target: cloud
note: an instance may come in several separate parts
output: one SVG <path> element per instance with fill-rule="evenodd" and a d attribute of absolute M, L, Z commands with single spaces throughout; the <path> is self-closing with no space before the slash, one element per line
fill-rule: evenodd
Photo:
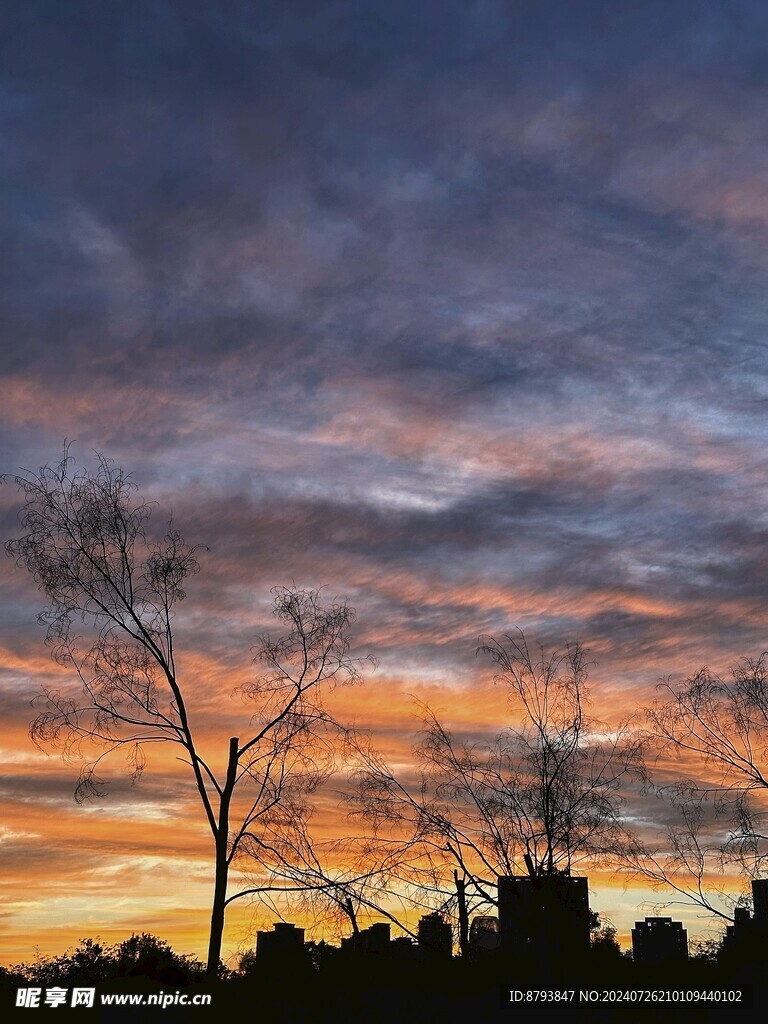
<path fill-rule="evenodd" d="M 269 587 L 294 581 L 348 597 L 358 610 L 355 644 L 381 662 L 364 691 L 339 691 L 339 705 L 406 766 L 413 729 L 408 693 L 432 696 L 481 736 L 491 730 L 489 669 L 474 656 L 478 635 L 521 627 L 548 646 L 579 638 L 594 652 L 593 680 L 607 718 L 644 702 L 661 675 L 684 676 L 704 662 L 720 669 L 764 645 L 766 586 L 766 348 L 764 6 L 650 2 L 634 8 L 552 0 L 530 5 L 444 3 L 439 18 L 413 4 L 245 4 L 165 3 L 122 10 L 39 2 L 15 10 L 5 33 L 0 113 L 8 148 L 0 171 L 3 253 L 0 470 L 56 460 L 64 438 L 75 439 L 78 459 L 100 450 L 133 472 L 161 524 L 169 512 L 190 541 L 208 545 L 178 617 L 179 661 L 206 747 L 214 752 L 247 714 L 230 692 L 254 672 L 251 647 L 273 621 Z M 27 737 L 30 696 L 42 686 L 73 683 L 48 659 L 35 618 L 42 600 L 22 571 L 6 561 L 0 583 L 3 771 L 10 829 L 21 838 L 57 814 L 49 881 L 27 838 L 14 839 L 8 876 L 46 886 L 57 869 L 80 887 L 71 837 L 86 828 L 90 866 L 106 836 L 116 899 L 140 876 L 126 866 L 130 857 L 167 858 L 177 814 L 195 837 L 194 794 L 161 754 L 137 791 L 117 789 L 109 811 L 74 813 L 68 769 L 33 752 Z M 18 493 L 0 488 L 2 536 L 18 535 Z M 156 920 L 188 937 L 196 928 L 181 908 L 163 907 Z M 83 903 L 60 903 L 54 929 L 89 918 Z M 199 837 L 184 840 L 192 861 L 202 855 Z M 119 837 L 112 812 L 132 822 Z"/>

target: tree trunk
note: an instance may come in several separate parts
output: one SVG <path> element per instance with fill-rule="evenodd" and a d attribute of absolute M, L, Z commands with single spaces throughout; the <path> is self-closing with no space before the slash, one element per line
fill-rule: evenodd
<path fill-rule="evenodd" d="M 211 919 L 208 957 L 206 975 L 208 979 L 215 979 L 218 973 L 222 944 L 225 914 L 229 863 L 228 858 L 229 814 L 232 795 L 236 781 L 239 739 L 235 737 L 230 739 L 226 781 L 220 797 L 218 822 L 215 838 L 215 883 Z"/>
<path fill-rule="evenodd" d="M 457 871 L 454 871 L 454 876 L 457 894 L 459 926 L 459 945 L 460 953 L 463 958 L 469 958 L 469 922 L 466 899 L 465 885 L 465 881 L 459 878 Z"/>
<path fill-rule="evenodd" d="M 353 904 L 352 899 L 348 897 L 345 902 L 344 907 L 346 913 L 350 920 L 353 933 L 353 941 L 355 950 L 359 950 L 361 945 L 360 938 L 360 933 L 357 919 Z"/>

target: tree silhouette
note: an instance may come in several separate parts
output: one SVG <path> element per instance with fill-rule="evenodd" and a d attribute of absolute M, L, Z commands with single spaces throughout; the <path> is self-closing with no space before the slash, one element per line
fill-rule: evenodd
<path fill-rule="evenodd" d="M 531 650 L 523 633 L 498 639 L 483 636 L 477 653 L 490 657 L 499 668 L 497 683 L 505 688 L 512 722 L 489 742 L 466 741 L 454 735 L 432 709 L 422 704 L 423 736 L 415 751 L 423 769 L 418 787 L 401 780 L 375 752 L 361 748 L 357 802 L 360 813 L 389 844 L 401 835 L 403 843 L 422 851 L 422 861 L 411 872 L 413 883 L 440 893 L 456 907 L 460 936 L 464 936 L 469 910 L 496 903 L 496 876 L 570 874 L 576 867 L 619 858 L 634 841 L 621 818 L 622 787 L 644 776 L 641 739 L 626 725 L 607 731 L 587 714 L 587 668 L 583 649 L 577 643 L 550 654 Z"/>
<path fill-rule="evenodd" d="M 43 986 L 95 985 L 119 977 L 143 977 L 175 985 L 184 985 L 203 979 L 204 965 L 192 956 L 176 953 L 166 941 L 147 933 L 134 934 L 117 944 L 107 945 L 90 938 L 83 938 L 76 947 L 60 955 L 38 956 L 30 963 L 23 963 L 16 966 L 20 983 L 29 982 Z"/>
<path fill-rule="evenodd" d="M 658 888 L 670 888 L 675 895 L 668 903 L 691 903 L 721 918 L 731 919 L 737 899 L 712 883 L 713 873 L 735 863 L 749 878 L 764 874 L 768 855 L 768 670 L 765 654 L 741 660 L 725 680 L 704 667 L 677 686 L 668 681 L 660 685 L 660 696 L 647 710 L 650 737 L 661 756 L 677 755 L 689 771 L 694 768 L 700 776 L 657 787 L 659 794 L 675 809 L 676 821 L 669 827 L 661 850 L 642 850 L 635 863 L 636 871 Z M 702 780 L 702 772 L 709 775 L 709 781 Z"/>
<path fill-rule="evenodd" d="M 340 728 L 324 706 L 324 691 L 336 683 L 357 681 L 361 661 L 351 658 L 348 631 L 355 612 L 344 602 L 322 603 L 320 592 L 287 587 L 274 589 L 274 613 L 283 631 L 279 637 L 261 636 L 255 653 L 262 673 L 240 691 L 252 709 L 246 739 L 229 738 L 225 772 L 218 777 L 200 751 L 187 701 L 193 691 L 178 675 L 173 622 L 188 578 L 198 572 L 198 548 L 188 545 L 171 522 L 161 538 L 150 534 L 151 505 L 136 500 L 136 485 L 124 471 L 99 454 L 95 470 L 78 469 L 66 445 L 61 463 L 11 477 L 26 496 L 20 518 L 25 534 L 6 543 L 7 552 L 29 571 L 50 603 L 41 616 L 56 661 L 75 670 L 82 688 L 76 696 L 47 689 L 37 698 L 41 709 L 31 726 L 32 740 L 83 760 L 75 792 L 77 801 L 104 794 L 103 759 L 122 749 L 134 780 L 144 771 L 147 746 L 154 743 L 177 743 L 192 774 L 215 849 L 215 874 L 207 969 L 210 976 L 218 971 L 226 906 L 239 894 L 227 895 L 229 870 L 246 841 L 255 845 L 287 807 L 297 807 L 333 767 L 333 733 Z"/>
<path fill-rule="evenodd" d="M 321 839 L 314 835 L 311 826 L 313 808 L 305 803 L 301 807 L 285 808 L 285 812 L 267 822 L 257 841 L 246 836 L 242 852 L 252 860 L 249 868 L 242 868 L 244 874 L 251 873 L 252 885 L 240 895 L 252 895 L 271 910 L 276 917 L 281 917 L 287 902 L 293 913 L 299 912 L 306 919 L 318 922 L 340 935 L 351 929 L 353 936 L 359 935 L 359 917 L 373 913 L 388 920 L 414 939 L 418 935 L 409 925 L 409 913 L 423 905 L 409 897 L 405 883 L 412 848 L 396 843 L 387 848 L 368 836 Z M 416 861 L 421 856 L 419 851 L 413 851 Z"/>

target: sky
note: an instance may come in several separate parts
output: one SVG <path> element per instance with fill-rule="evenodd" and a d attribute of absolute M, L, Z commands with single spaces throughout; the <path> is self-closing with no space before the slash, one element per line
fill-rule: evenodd
<path fill-rule="evenodd" d="M 595 713 L 609 721 L 650 701 L 661 678 L 682 679 L 705 663 L 720 672 L 766 646 L 768 322 L 768 8 L 760 2 L 513 0 L 204 2 L 173 0 L 119 4 L 30 0 L 4 9 L 0 34 L 0 261 L 0 472 L 13 473 L 58 460 L 65 438 L 84 465 L 99 451 L 124 468 L 192 542 L 208 545 L 179 622 L 188 692 L 213 750 L 221 750 L 244 709 L 229 694 L 253 673 L 251 648 L 270 621 L 270 587 L 295 583 L 347 598 L 356 609 L 355 647 L 378 661 L 345 710 L 405 765 L 419 724 L 409 697 L 415 694 L 482 737 L 506 724 L 504 703 L 475 651 L 478 636 L 520 628 L 548 648 L 578 639 L 591 651 Z M 189 783 L 167 755 L 156 754 L 139 786 L 130 789 L 116 764 L 112 797 L 81 807 L 71 797 L 77 768 L 35 749 L 29 740 L 30 700 L 44 683 L 68 681 L 49 658 L 36 617 L 44 602 L 25 572 L 5 558 L 0 566 L 0 963 L 17 962 L 95 934 L 111 941 L 145 929 L 184 951 L 203 951 L 211 853 Z M 591 898 L 625 936 L 653 893 L 603 878 Z M 233 913 L 224 952 L 232 958 L 253 939 L 251 911 Z M 18 536 L 19 493 L 0 487 L 2 537 Z M 652 801 L 643 805 L 649 830 L 664 817 Z M 694 932 L 708 923 L 676 909 Z"/>

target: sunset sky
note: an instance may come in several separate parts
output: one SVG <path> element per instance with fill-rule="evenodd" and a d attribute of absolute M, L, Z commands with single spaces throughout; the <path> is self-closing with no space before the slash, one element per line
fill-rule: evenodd
<path fill-rule="evenodd" d="M 548 647 L 578 639 L 592 652 L 593 712 L 608 722 L 648 704 L 661 677 L 684 678 L 704 663 L 719 671 L 768 647 L 768 420 L 768 5 L 758 2 L 543 0 L 133 2 L 31 1 L 5 6 L 0 33 L 2 327 L 0 473 L 57 461 L 65 438 L 82 464 L 97 450 L 124 467 L 192 542 L 208 545 L 179 620 L 182 678 L 211 759 L 219 765 L 246 712 L 230 691 L 253 674 L 251 647 L 270 624 L 271 587 L 294 582 L 348 598 L 357 611 L 355 647 L 379 663 L 361 687 L 343 694 L 344 712 L 404 765 L 418 727 L 410 694 L 442 709 L 448 721 L 481 739 L 507 723 L 504 701 L 475 651 L 478 635 L 520 628 Z M 27 574 L 4 557 L 0 577 L 0 963 L 14 963 L 94 935 L 113 942 L 141 929 L 161 935 L 181 951 L 204 952 L 211 881 L 210 844 L 187 777 L 168 752 L 153 753 L 144 780 L 131 789 L 117 760 L 111 797 L 80 807 L 72 799 L 77 768 L 35 749 L 29 739 L 30 701 L 41 685 L 69 679 L 51 662 L 36 616 L 44 603 Z M 663 896 L 596 875 L 591 901 L 624 935 Z M 252 943 L 251 909 L 233 912 L 224 941 L 228 958 Z M 2 539 L 18 536 L 19 493 L 12 485 L 0 488 Z M 651 837 L 667 818 L 660 801 L 637 794 L 633 812 Z M 693 935 L 710 923 L 675 907 Z"/>

